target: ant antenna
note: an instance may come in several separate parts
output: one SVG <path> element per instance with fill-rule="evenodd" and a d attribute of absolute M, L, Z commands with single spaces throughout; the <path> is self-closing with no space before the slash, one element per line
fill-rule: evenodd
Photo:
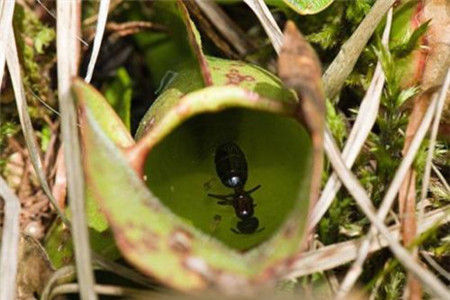
<path fill-rule="evenodd" d="M 246 192 L 249 194 L 252 193 L 257 190 L 262 186 L 260 185 L 258 185 L 252 189 Z"/>

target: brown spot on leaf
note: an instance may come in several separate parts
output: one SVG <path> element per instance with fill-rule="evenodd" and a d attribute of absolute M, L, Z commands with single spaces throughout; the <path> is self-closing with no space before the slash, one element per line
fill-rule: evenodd
<path fill-rule="evenodd" d="M 162 210 L 161 209 L 160 205 L 155 202 L 147 200 L 148 199 L 142 199 L 141 203 L 152 211 L 154 212 L 158 212 Z"/>
<path fill-rule="evenodd" d="M 113 228 L 115 235 L 115 240 L 117 245 L 119 249 L 121 249 L 123 253 L 127 253 L 129 251 L 134 247 L 132 243 L 128 240 L 126 236 L 121 229 L 118 228 L 120 227 L 115 227 Z"/>
<path fill-rule="evenodd" d="M 115 234 L 115 238 L 117 245 L 123 252 L 127 252 L 138 247 L 143 248 L 147 251 L 157 251 L 159 247 L 158 248 L 159 236 L 154 231 L 150 230 L 144 226 L 135 226 L 138 224 L 133 224 L 129 222 L 125 226 L 121 227 L 117 226 L 113 228 Z M 143 237 L 138 240 L 132 239 L 131 240 L 125 232 L 133 229 L 141 233 L 139 234 Z"/>
<path fill-rule="evenodd" d="M 179 228 L 174 231 L 171 235 L 169 241 L 169 247 L 176 252 L 184 254 L 188 254 L 191 250 L 193 237 L 192 234 L 184 230 Z"/>
<path fill-rule="evenodd" d="M 293 238 L 296 234 L 297 232 L 296 228 L 297 230 L 298 224 L 292 219 L 288 221 L 284 229 L 283 230 L 283 236 L 287 239 Z"/>
<path fill-rule="evenodd" d="M 125 228 L 127 228 L 129 230 L 133 229 L 134 227 L 135 229 L 135 223 L 131 221 L 128 221 L 125 226 Z"/>
<path fill-rule="evenodd" d="M 244 63 L 240 62 L 232 62 L 230 65 L 230 66 L 235 67 L 244 67 L 245 65 Z"/>
<path fill-rule="evenodd" d="M 146 250 L 152 251 L 156 251 L 159 249 L 159 245 L 158 244 L 160 239 L 158 234 L 153 231 L 146 229 L 142 228 L 142 229 L 144 232 L 142 240 L 143 245 L 145 246 Z"/>
<path fill-rule="evenodd" d="M 226 73 L 227 80 L 226 84 L 237 85 L 245 81 L 255 81 L 255 78 L 252 76 L 248 75 L 244 75 L 240 74 L 238 69 L 234 68 L 231 68 L 228 73 Z"/>

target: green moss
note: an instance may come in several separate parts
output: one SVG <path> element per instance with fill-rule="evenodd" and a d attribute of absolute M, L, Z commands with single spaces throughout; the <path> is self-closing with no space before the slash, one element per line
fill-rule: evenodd
<path fill-rule="evenodd" d="M 13 21 L 14 29 L 16 36 L 16 41 L 18 46 L 19 56 L 22 66 L 23 81 L 25 86 L 25 91 L 31 97 L 28 97 L 29 105 L 37 109 L 36 113 L 33 117 L 38 119 L 46 115 L 53 114 L 36 99 L 38 97 L 50 105 L 54 105 L 56 101 L 52 89 L 50 70 L 54 64 L 56 54 L 54 50 L 50 45 L 55 41 L 55 33 L 54 29 L 42 23 L 33 11 L 26 7 L 20 5 L 16 5 Z"/>

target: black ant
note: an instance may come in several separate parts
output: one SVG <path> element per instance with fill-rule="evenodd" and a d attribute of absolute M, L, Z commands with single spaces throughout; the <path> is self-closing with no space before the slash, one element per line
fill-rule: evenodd
<path fill-rule="evenodd" d="M 248 191 L 243 190 L 247 179 L 247 164 L 244 153 L 242 151 L 234 142 L 229 142 L 219 146 L 216 151 L 215 158 L 216 171 L 223 184 L 228 187 L 234 189 L 234 193 L 227 195 L 220 195 L 208 194 L 208 196 L 222 200 L 217 202 L 220 205 L 229 205 L 233 206 L 236 215 L 240 220 L 237 224 L 237 229 L 231 228 L 232 231 L 237 234 L 250 234 L 261 231 L 265 228 L 257 229 L 259 226 L 259 220 L 254 216 L 254 207 L 257 205 L 253 203 L 254 199 L 249 195 L 261 187 L 261 184 Z"/>

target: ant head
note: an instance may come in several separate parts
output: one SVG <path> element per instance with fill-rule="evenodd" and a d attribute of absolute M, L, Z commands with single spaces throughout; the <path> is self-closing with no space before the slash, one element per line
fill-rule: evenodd
<path fill-rule="evenodd" d="M 259 226 L 259 221 L 256 217 L 252 217 L 238 222 L 237 225 L 238 230 L 242 233 L 245 234 L 250 234 L 255 232 Z"/>

